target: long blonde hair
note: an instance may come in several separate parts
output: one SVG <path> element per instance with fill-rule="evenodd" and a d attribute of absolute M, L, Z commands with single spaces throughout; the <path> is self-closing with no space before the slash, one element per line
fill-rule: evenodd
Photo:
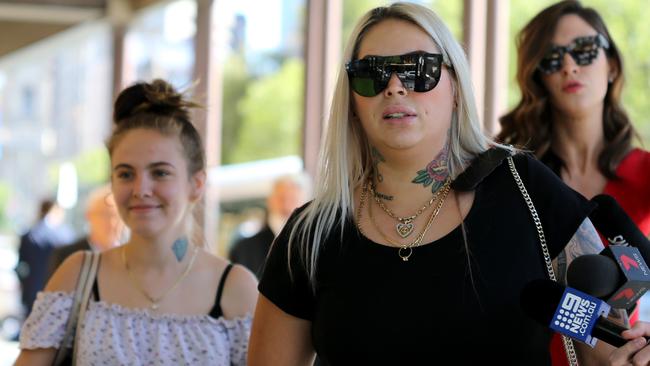
<path fill-rule="evenodd" d="M 469 66 L 464 52 L 442 20 L 428 8 L 413 3 L 395 3 L 389 6 L 372 9 L 361 18 L 350 36 L 338 74 L 323 145 L 321 147 L 319 160 L 320 171 L 316 181 L 313 201 L 295 217 L 289 237 L 288 258 L 291 264 L 295 249 L 314 286 L 316 267 L 321 245 L 337 225 L 341 228 L 341 236 L 346 221 L 354 212 L 354 190 L 371 174 L 373 169 L 369 143 L 360 124 L 352 118 L 349 81 L 344 67 L 345 63 L 357 57 L 358 49 L 362 40 L 370 28 L 387 19 L 399 19 L 415 24 L 424 30 L 433 40 L 442 54 L 445 62 L 451 66 L 448 70 L 452 77 L 456 107 L 452 116 L 449 145 L 448 168 L 452 179 L 464 170 L 471 159 L 488 148 L 492 142 L 482 132 L 473 95 Z"/>

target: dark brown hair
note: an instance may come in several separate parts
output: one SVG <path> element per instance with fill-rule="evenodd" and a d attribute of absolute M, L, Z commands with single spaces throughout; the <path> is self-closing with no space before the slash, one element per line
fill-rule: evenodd
<path fill-rule="evenodd" d="M 39 209 L 38 218 L 39 220 L 43 220 L 51 211 L 54 207 L 57 204 L 55 200 L 50 198 L 46 198 L 41 201 L 39 205 Z"/>
<path fill-rule="evenodd" d="M 163 80 L 157 79 L 149 83 L 137 83 L 123 90 L 116 99 L 113 118 L 115 125 L 113 132 L 108 140 L 107 145 L 110 156 L 121 137 L 131 130 L 141 128 L 154 130 L 168 136 L 179 136 L 188 166 L 189 177 L 205 168 L 205 155 L 200 135 L 190 120 L 189 108 L 198 107 L 195 103 L 187 100 L 168 83 Z"/>
<path fill-rule="evenodd" d="M 570 14 L 577 15 L 608 40 L 609 46 L 606 55 L 615 72 L 604 99 L 603 120 L 604 147 L 598 159 L 598 167 L 602 174 L 609 179 L 616 178 L 616 167 L 631 148 L 632 140 L 636 133 L 620 101 L 624 82 L 623 69 L 623 62 L 617 47 L 600 15 L 592 8 L 582 6 L 579 1 L 567 0 L 548 7 L 535 16 L 517 35 L 517 66 L 516 79 L 521 92 L 521 99 L 515 108 L 500 119 L 502 129 L 496 140 L 533 150 L 539 158 L 550 152 L 553 123 L 552 107 L 548 92 L 543 84 L 537 67 L 551 43 L 558 21 L 562 16 Z"/>

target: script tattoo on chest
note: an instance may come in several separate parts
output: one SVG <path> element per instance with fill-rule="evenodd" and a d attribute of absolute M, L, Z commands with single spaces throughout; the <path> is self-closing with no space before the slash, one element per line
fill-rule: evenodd
<path fill-rule="evenodd" d="M 383 182 L 383 177 L 379 170 L 379 164 L 386 161 L 385 159 L 377 149 L 373 146 L 372 148 L 371 146 L 372 161 L 374 169 L 374 173 L 376 177 L 378 183 Z M 384 200 L 392 201 L 394 198 L 393 196 L 384 194 L 379 192 L 375 192 L 375 196 Z"/>

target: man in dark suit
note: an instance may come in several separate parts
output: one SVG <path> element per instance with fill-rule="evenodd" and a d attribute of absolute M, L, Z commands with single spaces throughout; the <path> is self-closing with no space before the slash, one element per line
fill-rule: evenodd
<path fill-rule="evenodd" d="M 38 292 L 44 288 L 48 278 L 47 273 L 47 264 L 56 247 L 70 243 L 74 236 L 73 230 L 64 224 L 65 212 L 54 200 L 46 199 L 40 203 L 39 215 L 36 224 L 20 237 L 19 259 L 16 270 L 21 285 L 22 303 L 26 316 L 30 313 Z"/>
<path fill-rule="evenodd" d="M 86 203 L 85 217 L 88 225 L 88 235 L 79 239 L 72 244 L 60 247 L 54 250 L 51 255 L 49 265 L 49 277 L 67 257 L 76 251 L 83 250 L 104 251 L 119 245 L 120 236 L 124 229 L 124 225 L 119 217 L 113 197 L 109 186 L 102 186 L 92 191 L 88 196 Z"/>
<path fill-rule="evenodd" d="M 238 263 L 243 265 L 252 271 L 259 278 L 261 274 L 269 249 L 274 239 L 281 230 L 293 211 L 295 209 L 305 203 L 308 194 L 309 186 L 309 182 L 307 177 L 303 175 L 291 175 L 281 177 L 274 182 L 271 192 L 267 199 L 267 206 L 268 212 L 266 222 L 263 228 L 256 234 L 250 237 L 241 239 L 233 244 L 229 254 L 229 259 L 234 263 Z"/>

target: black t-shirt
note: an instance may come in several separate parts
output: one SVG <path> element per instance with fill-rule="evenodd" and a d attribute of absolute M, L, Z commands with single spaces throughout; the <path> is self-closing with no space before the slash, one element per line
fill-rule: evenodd
<path fill-rule="evenodd" d="M 323 244 L 317 266 L 315 292 L 312 292 L 306 273 L 295 255 L 292 267 L 293 278 L 289 277 L 287 258 L 288 226 L 279 236 L 272 247 L 259 288 L 261 293 L 286 313 L 312 322 L 312 341 L 322 363 L 332 365 L 394 365 L 449 364 L 550 365 L 548 346 L 551 332 L 530 319 L 520 310 L 519 297 L 522 287 L 533 279 L 548 278 L 536 230 L 529 211 L 505 160 L 477 185 L 474 202 L 464 222 L 470 251 L 471 277 L 461 225 L 437 241 L 415 248 L 408 262 L 401 261 L 395 248 L 374 243 L 359 233 L 352 218 L 347 220 L 343 233 L 335 230 Z M 525 155 L 518 155 L 513 159 L 540 216 L 551 255 L 557 256 L 593 207 L 588 201 L 565 185 L 539 162 Z"/>

